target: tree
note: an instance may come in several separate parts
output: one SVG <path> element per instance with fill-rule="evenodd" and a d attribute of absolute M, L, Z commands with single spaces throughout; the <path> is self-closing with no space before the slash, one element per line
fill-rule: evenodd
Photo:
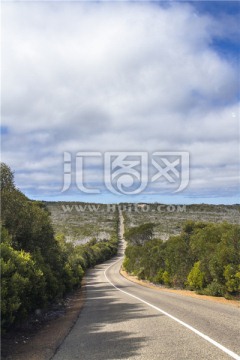
<path fill-rule="evenodd" d="M 226 289 L 229 293 L 235 293 L 240 292 L 240 265 L 237 266 L 237 265 L 228 264 L 228 265 L 224 267 L 224 274 Z"/>
<path fill-rule="evenodd" d="M 9 191 L 14 190 L 14 177 L 13 173 L 10 168 L 10 167 L 6 165 L 7 164 L 1 162 L 0 167 L 0 187 L 1 191 L 5 191 L 7 190 Z"/>
<path fill-rule="evenodd" d="M 240 241 L 240 226 L 227 223 L 203 223 L 190 221 L 183 226 L 183 230 L 180 235 L 171 237 L 164 243 L 156 239 L 152 239 L 150 234 L 150 240 L 146 240 L 148 237 L 143 230 L 148 230 L 148 226 L 143 225 L 130 229 L 127 233 L 128 245 L 125 253 L 126 257 L 124 263 L 126 270 L 142 278 L 159 283 L 163 283 L 169 286 L 183 287 L 187 286 L 194 290 L 200 291 L 208 295 L 219 296 L 225 296 L 232 295 L 237 296 L 240 290 L 240 272 L 239 263 Z"/>
<path fill-rule="evenodd" d="M 165 248 L 165 261 L 166 269 L 171 279 L 173 286 L 184 287 L 185 281 L 186 283 L 186 278 L 194 262 L 192 256 L 189 246 L 189 237 L 184 234 L 180 235 L 171 237 L 166 243 Z"/>
<path fill-rule="evenodd" d="M 15 321 L 19 320 L 30 312 L 39 307 L 44 307 L 80 285 L 83 274 L 85 269 L 109 258 L 117 252 L 118 237 L 114 236 L 108 241 L 98 242 L 94 240 L 85 245 L 77 246 L 65 242 L 62 236 L 55 236 L 52 226 L 49 212 L 43 203 L 32 201 L 17 189 L 14 184 L 13 174 L 7 165 L 1 163 L 1 185 L 2 211 L 1 215 L 2 231 L 1 257 L 2 273 L 2 326 L 5 330 Z"/>
<path fill-rule="evenodd" d="M 13 249 L 6 240 L 7 233 L 4 231 L 2 235 L 5 239 L 1 245 L 1 297 L 2 295 L 1 308 L 2 324 L 3 328 L 7 328 L 14 322 L 15 318 L 21 319 L 23 317 L 29 312 L 37 307 L 43 306 L 46 299 L 45 294 L 46 287 L 45 276 L 30 254 L 23 251 L 24 250 L 18 251 Z"/>
<path fill-rule="evenodd" d="M 187 278 L 187 285 L 193 290 L 199 290 L 203 288 L 204 284 L 204 274 L 201 270 L 200 268 L 201 262 L 199 261 L 195 263 L 189 274 Z"/>
<path fill-rule="evenodd" d="M 143 245 L 145 241 L 151 240 L 153 236 L 153 232 L 154 224 L 150 223 L 146 223 L 146 224 L 139 225 L 141 226 L 131 228 L 128 232 L 125 233 L 125 239 L 131 243 L 135 245 Z"/>

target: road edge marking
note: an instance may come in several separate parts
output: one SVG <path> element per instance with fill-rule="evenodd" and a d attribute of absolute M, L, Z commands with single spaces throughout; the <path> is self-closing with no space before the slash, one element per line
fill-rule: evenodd
<path fill-rule="evenodd" d="M 117 290 L 131 297 L 136 299 L 152 308 L 165 315 L 173 320 L 177 322 L 186 328 L 190 330 L 210 343 L 230 356 L 234 359 L 236 360 L 240 360 L 240 356 L 224 346 L 219 343 L 203 333 L 179 319 L 169 313 L 154 305 L 130 293 L 119 288 L 112 283 L 107 276 L 107 272 L 111 267 L 115 265 L 119 262 L 122 261 L 123 257 L 122 257 L 106 268 L 104 272 L 104 275 L 107 281 Z"/>

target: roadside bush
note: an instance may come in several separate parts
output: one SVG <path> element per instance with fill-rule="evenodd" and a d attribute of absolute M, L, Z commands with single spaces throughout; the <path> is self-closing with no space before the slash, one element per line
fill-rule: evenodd
<path fill-rule="evenodd" d="M 202 293 L 206 295 L 217 296 L 224 296 L 225 294 L 225 286 L 221 284 L 220 284 L 215 280 L 208 284 L 207 286 L 203 291 Z"/>
<path fill-rule="evenodd" d="M 226 282 L 225 283 L 227 292 L 232 293 L 239 293 L 240 291 L 240 265 L 234 265 L 228 264 L 224 269 L 224 277 Z"/>
<path fill-rule="evenodd" d="M 192 290 L 199 290 L 203 288 L 204 284 L 204 273 L 200 270 L 200 266 L 201 262 L 199 261 L 195 263 L 187 278 L 187 282 L 186 283 L 190 288 Z"/>
<path fill-rule="evenodd" d="M 21 319 L 28 313 L 37 307 L 42 306 L 45 300 L 45 294 L 46 284 L 44 275 L 40 268 L 37 267 L 30 254 L 23 251 L 14 250 L 11 246 L 5 243 L 1 243 L 1 304 L 2 325 L 4 329 L 9 327 L 14 322 L 16 318 Z"/>
<path fill-rule="evenodd" d="M 158 273 L 157 274 L 153 279 L 153 282 L 158 284 L 162 284 L 164 283 L 163 276 L 164 271 L 163 269 L 159 269 Z"/>
<path fill-rule="evenodd" d="M 163 282 L 165 285 L 170 286 L 171 284 L 171 279 L 169 273 L 166 271 L 164 271 L 162 276 Z"/>
<path fill-rule="evenodd" d="M 94 239 L 88 244 L 76 246 L 66 242 L 62 234 L 54 235 L 49 212 L 43 203 L 31 201 L 15 187 L 13 173 L 6 164 L 1 164 L 1 196 L 2 202 L 1 223 L 2 227 L 1 262 L 2 275 L 1 280 L 2 289 L 1 320 L 2 329 L 6 330 L 15 322 L 21 320 L 37 308 L 42 308 L 62 297 L 68 292 L 80 286 L 85 269 L 103 261 L 116 254 L 118 242 L 117 236 L 113 236 L 109 241 L 102 241 L 98 242 Z"/>
<path fill-rule="evenodd" d="M 188 221 L 183 227 L 183 231 L 180 235 L 171 237 L 165 243 L 156 239 L 148 239 L 144 241 L 137 241 L 134 236 L 143 230 L 143 235 L 140 239 L 144 238 L 145 229 L 149 227 L 143 225 L 128 232 L 128 244 L 126 250 L 124 264 L 126 271 L 137 275 L 143 279 L 145 279 L 169 286 L 184 288 L 186 287 L 201 293 L 216 296 L 235 297 L 239 296 L 240 288 L 240 269 L 239 264 L 240 242 L 240 226 L 227 223 L 208 223 Z M 129 235 L 134 234 L 133 239 Z"/>

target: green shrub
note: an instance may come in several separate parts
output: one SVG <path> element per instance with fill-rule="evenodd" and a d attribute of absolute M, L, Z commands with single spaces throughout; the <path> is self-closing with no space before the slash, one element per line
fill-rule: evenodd
<path fill-rule="evenodd" d="M 89 244 L 76 246 L 66 242 L 62 234 L 54 235 L 49 212 L 43 203 L 31 201 L 15 187 L 12 170 L 5 164 L 1 164 L 1 188 L 2 210 L 1 216 L 2 228 L 1 260 L 2 274 L 1 280 L 2 286 L 1 318 L 2 330 L 6 329 L 16 321 L 20 320 L 37 308 L 41 308 L 58 299 L 80 285 L 85 269 L 108 259 L 117 252 L 118 239 L 115 235 L 108 241 L 97 242 L 94 238 Z"/>
<path fill-rule="evenodd" d="M 199 290 L 203 288 L 204 284 L 204 273 L 200 270 L 200 266 L 201 262 L 199 261 L 197 262 L 195 262 L 195 263 L 187 278 L 187 282 L 186 283 L 190 288 L 192 290 Z"/>
<path fill-rule="evenodd" d="M 45 280 L 43 272 L 39 269 L 29 253 L 22 251 L 14 250 L 10 245 L 3 243 L 1 245 L 1 295 L 2 297 L 1 306 L 2 324 L 3 328 L 7 328 L 14 322 L 15 318 L 22 319 L 32 310 L 38 306 L 43 304 L 45 300 Z"/>
<path fill-rule="evenodd" d="M 181 235 L 171 237 L 164 243 L 156 239 L 146 239 L 145 235 L 145 231 L 149 224 L 144 224 L 127 232 L 129 239 L 128 245 L 125 252 L 126 256 L 124 263 L 126 270 L 137 275 L 141 278 L 175 287 L 187 287 L 198 292 L 216 296 L 227 296 L 231 295 L 238 296 L 240 289 L 240 272 L 239 263 L 240 241 L 240 226 L 227 223 L 206 223 L 189 221 L 184 226 Z M 142 231 L 142 236 L 138 235 Z M 141 241 L 136 240 L 139 237 Z"/>
<path fill-rule="evenodd" d="M 165 285 L 170 286 L 171 284 L 171 278 L 168 272 L 166 271 L 164 271 L 162 276 L 163 282 Z"/>
<path fill-rule="evenodd" d="M 214 280 L 205 288 L 203 293 L 206 295 L 217 296 L 224 296 L 225 292 L 225 287 L 221 284 L 220 284 L 215 280 Z"/>
<path fill-rule="evenodd" d="M 224 275 L 226 282 L 225 281 L 226 290 L 230 293 L 235 293 L 240 291 L 240 265 L 237 266 L 237 265 L 228 264 L 228 265 L 224 267 Z"/>
<path fill-rule="evenodd" d="M 159 270 L 157 274 L 153 279 L 154 284 L 155 283 L 162 284 L 164 283 L 163 276 L 164 271 L 163 269 L 159 269 Z"/>

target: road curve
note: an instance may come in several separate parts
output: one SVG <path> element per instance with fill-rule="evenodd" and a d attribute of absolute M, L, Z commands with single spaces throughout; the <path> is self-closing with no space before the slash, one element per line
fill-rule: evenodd
<path fill-rule="evenodd" d="M 191 360 L 210 359 L 218 360 L 225 359 L 240 359 L 236 353 L 240 353 L 239 330 L 239 316 L 240 310 L 230 305 L 220 304 L 173 293 L 164 292 L 143 287 L 128 280 L 120 275 L 119 271 L 121 266 L 124 249 L 124 243 L 122 239 L 118 256 L 114 259 L 96 267 L 88 271 L 86 277 L 86 285 L 83 290 L 85 294 L 85 304 L 75 325 L 58 350 L 53 358 L 55 360 L 108 360 L 113 359 L 150 360 L 187 359 Z"/>

